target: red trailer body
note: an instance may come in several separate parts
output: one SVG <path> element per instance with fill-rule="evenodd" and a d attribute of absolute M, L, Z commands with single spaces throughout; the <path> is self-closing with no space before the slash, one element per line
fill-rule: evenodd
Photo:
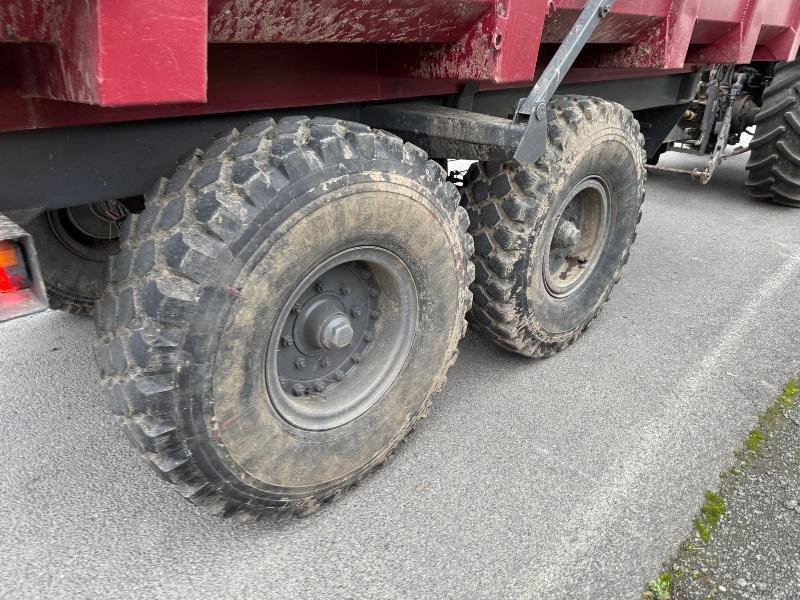
<path fill-rule="evenodd" d="M 0 131 L 262 109 L 402 98 L 455 92 L 466 81 L 479 81 L 484 88 L 529 83 L 573 24 L 584 3 L 580 0 L 336 0 L 181 0 L 141 0 L 134 3 L 115 0 L 0 0 L 0 70 L 5 73 L 0 90 Z M 588 81 L 646 75 L 666 70 L 689 71 L 697 64 L 787 60 L 796 56 L 800 31 L 800 0 L 617 0 L 609 17 L 598 26 L 566 81 Z"/>

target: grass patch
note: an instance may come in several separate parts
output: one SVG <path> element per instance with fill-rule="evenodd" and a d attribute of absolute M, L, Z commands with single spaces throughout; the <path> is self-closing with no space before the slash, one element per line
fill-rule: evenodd
<path fill-rule="evenodd" d="M 646 600 L 671 600 L 672 596 L 672 574 L 668 572 L 663 572 L 655 579 L 648 582 L 648 588 L 643 597 Z"/>
<path fill-rule="evenodd" d="M 705 500 L 701 510 L 701 516 L 694 520 L 695 527 L 702 540 L 707 542 L 714 528 L 725 511 L 726 505 L 724 498 L 712 491 L 705 492 Z"/>
<path fill-rule="evenodd" d="M 785 411 L 793 407 L 794 400 L 800 391 L 800 382 L 794 379 L 792 379 L 787 383 L 777 401 Z"/>
<path fill-rule="evenodd" d="M 744 473 L 755 457 L 759 455 L 765 442 L 782 418 L 785 412 L 793 408 L 800 395 L 800 381 L 794 377 L 784 387 L 772 405 L 759 415 L 758 424 L 750 431 L 742 447 L 734 453 L 741 464 L 730 468 L 720 475 L 720 489 L 729 489 L 727 478 L 736 478 Z M 726 502 L 721 494 L 708 490 L 704 495 L 704 501 L 699 515 L 693 522 L 698 535 L 704 542 L 708 542 L 716 526 L 726 510 Z M 671 600 L 676 592 L 675 586 L 678 579 L 685 576 L 694 581 L 704 581 L 707 577 L 698 570 L 692 571 L 688 574 L 680 568 L 674 571 L 668 570 L 662 573 L 655 579 L 649 581 L 643 595 L 643 600 Z M 677 558 L 681 560 L 689 556 L 699 557 L 705 551 L 703 545 L 689 542 L 682 546 Z"/>
<path fill-rule="evenodd" d="M 792 408 L 799 392 L 800 394 L 800 383 L 795 379 L 791 379 L 784 387 L 777 399 L 769 408 L 759 415 L 759 424 L 751 430 L 745 442 L 746 449 L 751 453 L 758 454 L 768 436 L 766 432 L 776 425 L 783 412 Z"/>

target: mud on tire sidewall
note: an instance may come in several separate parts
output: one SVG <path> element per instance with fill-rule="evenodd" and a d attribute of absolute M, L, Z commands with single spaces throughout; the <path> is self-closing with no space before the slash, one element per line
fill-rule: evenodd
<path fill-rule="evenodd" d="M 638 182 L 637 169 L 641 149 L 631 146 L 630 140 L 615 129 L 604 129 L 587 138 L 574 139 L 575 144 L 565 147 L 561 172 L 556 177 L 549 196 L 549 203 L 545 217 L 536 228 L 534 241 L 527 259 L 528 263 L 525 272 L 529 275 L 524 298 L 524 312 L 529 315 L 528 326 L 532 329 L 541 329 L 549 335 L 563 335 L 568 337 L 584 329 L 594 316 L 597 309 L 604 302 L 617 279 L 626 260 L 638 220 L 641 191 L 630 182 Z M 558 218 L 557 212 L 562 201 L 582 180 L 598 175 L 607 187 L 609 230 L 605 245 L 596 265 L 579 288 L 570 296 L 555 298 L 547 291 L 542 273 L 542 262 L 549 251 L 549 240 L 543 233 L 552 219 Z"/>
<path fill-rule="evenodd" d="M 405 435 L 443 380 L 454 338 L 463 334 L 463 316 L 459 309 L 464 282 L 460 258 L 452 252 L 460 244 L 458 227 L 440 214 L 427 189 L 414 181 L 420 178 L 404 164 L 366 164 L 347 175 L 327 180 L 324 173 L 317 174 L 281 214 L 288 215 L 281 223 L 255 221 L 241 237 L 241 249 L 234 255 L 240 267 L 223 286 L 216 286 L 198 301 L 198 311 L 186 336 L 194 368 L 182 372 L 181 393 L 177 414 L 184 416 L 180 424 L 194 456 L 216 486 L 245 501 L 321 497 L 353 481 L 385 457 Z M 319 263 L 345 249 L 360 246 L 384 247 L 400 257 L 412 273 L 420 297 L 419 326 L 406 363 L 387 392 L 365 413 L 345 425 L 326 431 L 311 431 L 295 428 L 278 415 L 268 396 L 264 370 L 266 345 L 277 316 L 294 287 Z M 236 291 L 232 294 L 219 294 L 220 287 Z"/>

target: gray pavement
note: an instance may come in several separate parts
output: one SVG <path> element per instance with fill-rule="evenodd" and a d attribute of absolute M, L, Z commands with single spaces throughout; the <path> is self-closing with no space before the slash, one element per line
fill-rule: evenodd
<path fill-rule="evenodd" d="M 800 293 L 800 211 L 748 201 L 743 185 L 745 156 L 726 163 L 707 188 L 677 176 L 651 175 L 643 222 L 627 270 L 601 316 L 577 344 L 556 357 L 538 363 L 507 354 L 470 335 L 461 343 L 461 356 L 429 417 L 385 467 L 335 504 L 306 519 L 248 525 L 213 518 L 186 503 L 154 477 L 123 440 L 97 381 L 91 355 L 93 328 L 88 320 L 50 312 L 0 325 L 0 596 L 11 598 L 460 598 L 633 599 L 691 529 L 691 517 L 761 410 L 800 369 L 797 310 Z M 669 154 L 661 162 L 669 166 L 699 165 L 699 159 Z"/>
<path fill-rule="evenodd" d="M 797 383 L 792 387 L 788 386 L 774 406 L 760 420 L 761 439 L 750 437 L 752 444 L 748 451 L 743 446 L 734 465 L 722 474 L 712 500 L 717 509 L 724 506 L 717 523 L 711 526 L 707 517 L 699 516 L 702 523 L 709 524 L 706 540 L 696 532 L 686 539 L 676 556 L 666 562 L 671 578 L 671 600 L 705 600 L 709 598 L 737 600 L 795 600 L 800 597 L 800 502 L 800 452 L 798 436 L 800 409 Z M 649 585 L 651 599 L 659 597 Z"/>

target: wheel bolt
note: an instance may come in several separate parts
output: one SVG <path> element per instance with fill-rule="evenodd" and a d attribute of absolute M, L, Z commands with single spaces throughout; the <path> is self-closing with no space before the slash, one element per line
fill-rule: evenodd
<path fill-rule="evenodd" d="M 344 374 L 340 371 L 337 370 L 333 375 L 333 376 L 336 381 L 341 382 L 344 378 Z"/>
<path fill-rule="evenodd" d="M 306 390 L 304 386 L 300 384 L 295 384 L 292 388 L 292 393 L 295 397 L 299 397 L 304 395 L 306 391 Z"/>
<path fill-rule="evenodd" d="M 314 388 L 313 388 L 315 392 L 320 393 L 324 391 L 325 389 L 325 384 L 320 381 L 315 383 Z"/>
<path fill-rule="evenodd" d="M 293 338 L 290 336 L 283 336 L 282 341 L 283 345 L 287 347 L 291 346 L 295 343 L 294 342 Z"/>
<path fill-rule="evenodd" d="M 358 353 L 356 353 L 352 355 L 352 359 L 354 363 L 360 363 L 362 360 L 362 355 Z"/>
<path fill-rule="evenodd" d="M 339 289 L 342 295 L 346 295 L 350 293 L 351 291 L 351 286 L 349 285 L 341 285 Z"/>
<path fill-rule="evenodd" d="M 353 317 L 357 317 L 361 316 L 362 312 L 361 306 L 360 305 L 356 305 L 352 307 L 350 312 Z"/>
<path fill-rule="evenodd" d="M 300 357 L 296 359 L 295 363 L 294 363 L 296 368 L 300 369 L 305 367 L 306 363 L 304 358 Z"/>
<path fill-rule="evenodd" d="M 558 226 L 554 234 L 552 243 L 556 248 L 567 249 L 571 249 L 579 244 L 581 237 L 581 231 L 574 223 L 568 220 L 564 220 Z"/>

